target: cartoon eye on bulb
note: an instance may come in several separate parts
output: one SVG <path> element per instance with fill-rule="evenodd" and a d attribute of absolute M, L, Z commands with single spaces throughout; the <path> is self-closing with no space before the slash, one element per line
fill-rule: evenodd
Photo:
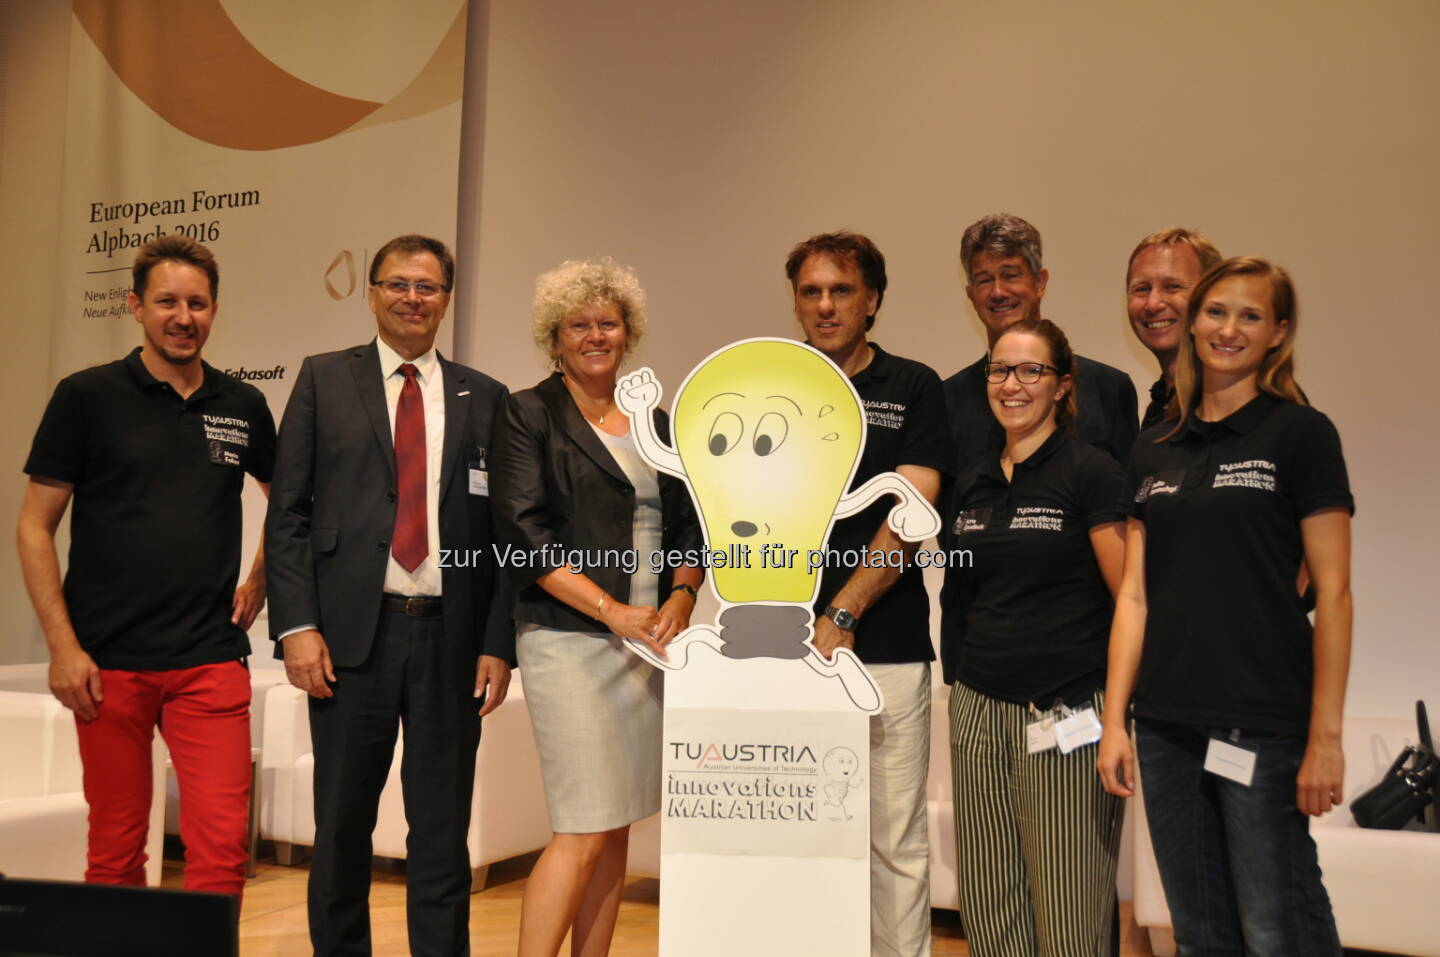
<path fill-rule="evenodd" d="M 848 493 L 865 440 L 865 419 L 857 392 L 836 366 L 815 349 L 790 339 L 746 339 L 717 351 L 697 366 L 682 383 L 673 408 L 674 450 L 662 443 L 654 433 L 651 412 L 661 399 L 661 386 L 647 367 L 620 379 L 615 402 L 630 418 L 637 448 L 652 467 L 687 481 L 700 516 L 707 549 L 746 559 L 712 568 L 708 580 L 725 607 L 719 617 L 720 629 L 697 624 L 675 639 L 671 660 L 661 659 L 634 645 L 632 649 L 659 667 L 675 670 L 686 665 L 686 645 L 698 640 L 731 658 L 764 657 L 802 659 L 821 675 L 840 678 L 854 703 L 863 711 L 875 712 L 881 705 L 879 692 L 851 650 L 840 648 L 828 662 L 808 643 L 813 631 L 812 604 L 819 586 L 826 543 L 833 520 L 856 514 L 885 494 L 900 499 L 890 513 L 890 525 L 906 540 L 919 541 L 939 531 L 939 516 L 907 481 L 894 472 L 882 473 Z"/>

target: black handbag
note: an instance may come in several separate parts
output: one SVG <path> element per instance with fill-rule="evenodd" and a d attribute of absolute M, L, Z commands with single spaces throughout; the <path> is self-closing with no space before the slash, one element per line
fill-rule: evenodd
<path fill-rule="evenodd" d="M 1400 829 L 1415 817 L 1423 822 L 1425 809 L 1435 801 L 1437 780 L 1440 776 L 1440 759 L 1436 755 L 1431 736 L 1424 701 L 1416 701 L 1419 744 L 1405 747 L 1380 782 L 1351 802 L 1350 809 L 1356 822 L 1362 827 L 1384 829 Z"/>

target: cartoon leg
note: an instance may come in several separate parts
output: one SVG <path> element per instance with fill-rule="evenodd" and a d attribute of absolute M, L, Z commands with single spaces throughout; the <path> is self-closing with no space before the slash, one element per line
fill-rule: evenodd
<path fill-rule="evenodd" d="M 656 668 L 673 671 L 685 668 L 688 663 L 691 645 L 707 646 L 720 653 L 724 645 L 718 631 L 708 625 L 694 625 L 684 631 L 673 639 L 667 647 L 668 657 L 660 658 L 644 643 L 631 639 L 624 639 L 630 650 Z"/>
<path fill-rule="evenodd" d="M 803 659 L 820 676 L 839 678 L 847 694 L 860 711 L 873 714 L 880 711 L 883 705 L 882 697 L 872 678 L 851 650 L 847 648 L 836 648 L 832 659 L 827 661 L 817 652 L 813 652 Z"/>

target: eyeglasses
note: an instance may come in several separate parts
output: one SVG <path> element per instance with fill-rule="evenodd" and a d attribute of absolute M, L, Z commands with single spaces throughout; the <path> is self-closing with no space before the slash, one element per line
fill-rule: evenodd
<path fill-rule="evenodd" d="M 985 374 L 988 382 L 994 384 L 1004 383 L 1013 371 L 1018 382 L 1025 384 L 1035 384 L 1048 372 L 1060 375 L 1060 370 L 1047 364 L 1032 362 L 1019 363 L 1012 365 L 996 362 L 990 362 L 985 365 Z"/>
<path fill-rule="evenodd" d="M 583 339 L 591 334 L 597 327 L 602 334 L 610 335 L 623 328 L 623 322 L 615 320 L 606 319 L 599 322 L 584 321 L 562 322 L 559 327 L 561 332 L 566 336 L 572 339 Z"/>
<path fill-rule="evenodd" d="M 383 290 L 392 296 L 397 297 L 406 296 L 412 288 L 415 294 L 422 299 L 432 299 L 444 291 L 443 287 L 432 282 L 424 281 L 413 282 L 397 279 L 391 279 L 373 283 L 373 285 Z"/>

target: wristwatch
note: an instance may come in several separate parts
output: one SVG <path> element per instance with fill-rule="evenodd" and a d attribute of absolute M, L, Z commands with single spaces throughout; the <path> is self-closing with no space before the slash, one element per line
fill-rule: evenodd
<path fill-rule="evenodd" d="M 858 622 L 858 618 L 847 609 L 837 607 L 829 604 L 824 610 L 822 614 L 833 622 L 841 630 L 853 632 Z"/>

